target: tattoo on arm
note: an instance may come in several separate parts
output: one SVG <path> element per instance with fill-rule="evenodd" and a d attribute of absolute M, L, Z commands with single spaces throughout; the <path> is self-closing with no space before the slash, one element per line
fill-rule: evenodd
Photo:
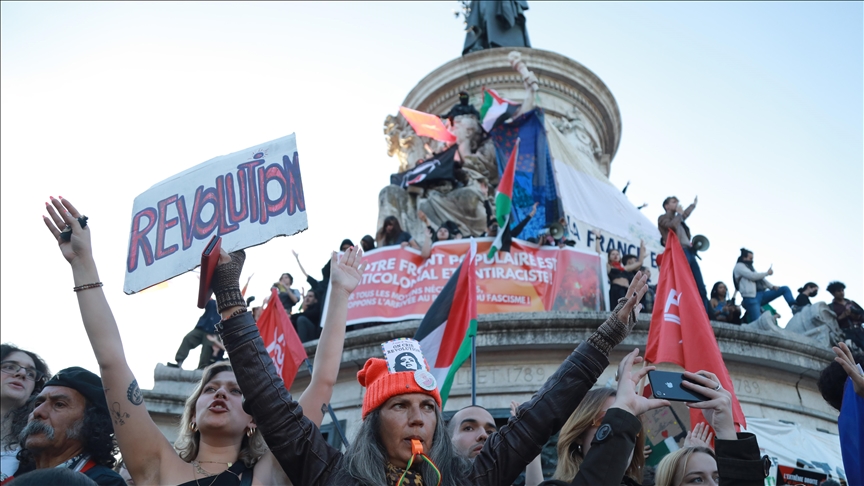
<path fill-rule="evenodd" d="M 141 391 L 137 383 L 137 380 L 133 380 L 129 386 L 127 392 L 127 398 L 132 404 L 137 406 L 143 404 L 143 396 Z"/>
<path fill-rule="evenodd" d="M 125 425 L 125 419 L 131 418 L 129 414 L 122 411 L 119 402 L 114 401 L 112 405 L 111 414 L 113 421 L 114 425 L 120 426 Z"/>

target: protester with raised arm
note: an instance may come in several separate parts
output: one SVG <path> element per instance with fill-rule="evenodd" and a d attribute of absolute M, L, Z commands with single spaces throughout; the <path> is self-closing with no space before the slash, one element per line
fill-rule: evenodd
<path fill-rule="evenodd" d="M 246 390 L 246 403 L 276 457 L 294 484 L 307 486 L 330 485 L 392 485 L 409 475 L 411 484 L 434 484 L 440 479 L 440 485 L 498 485 L 512 482 L 564 422 L 607 365 L 609 351 L 628 335 L 636 321 L 637 305 L 647 286 L 645 278 L 639 274 L 633 280 L 626 299 L 622 299 L 610 317 L 566 359 L 559 369 L 501 430 L 489 437 L 480 453 L 471 464 L 455 452 L 441 417 L 440 398 L 436 387 L 409 371 L 389 372 L 385 360 L 370 358 L 358 375 L 358 381 L 367 388 L 363 403 L 363 422 L 350 448 L 344 454 L 330 446 L 304 415 L 304 411 L 285 389 L 254 322 L 240 297 L 239 280 L 245 255 L 242 251 L 223 255 L 215 272 L 213 286 L 223 317 L 221 333 L 240 384 Z M 422 447 L 425 458 L 415 453 L 417 446 Z M 348 292 L 344 290 L 338 293 L 347 301 Z M 418 466 L 410 468 L 416 457 Z"/>
<path fill-rule="evenodd" d="M 632 365 L 642 362 L 638 349 L 634 349 L 620 362 L 617 374 L 618 380 L 617 390 L 602 388 L 592 390 L 570 417 L 559 435 L 558 452 L 558 463 L 553 480 L 543 483 L 550 486 L 577 485 L 637 485 L 641 483 L 645 461 L 644 449 L 645 441 L 639 416 L 649 410 L 670 405 L 667 401 L 647 398 L 635 393 L 638 384 L 655 366 L 643 367 L 636 372 L 632 372 Z"/>
<path fill-rule="evenodd" d="M 735 287 L 743 297 L 741 306 L 745 309 L 746 313 L 744 317 L 747 322 L 753 322 L 762 315 L 762 306 L 768 304 L 782 295 L 792 310 L 796 300 L 792 297 L 791 290 L 786 286 L 779 287 L 769 282 L 765 277 L 773 275 L 773 268 L 769 267 L 766 272 L 756 272 L 754 266 L 754 253 L 746 248 L 741 248 L 739 257 L 733 271 L 733 276 Z"/>
<path fill-rule="evenodd" d="M 693 203 L 685 209 L 674 195 L 663 200 L 663 208 L 665 213 L 658 218 L 658 228 L 661 234 L 661 244 L 665 247 L 667 234 L 671 231 L 675 233 L 683 249 L 707 313 L 711 316 L 706 289 L 696 253 L 692 246 L 690 229 L 685 221 L 695 208 L 699 197 L 695 197 Z"/>
<path fill-rule="evenodd" d="M 254 420 L 242 409 L 243 395 L 230 364 L 218 363 L 205 369 L 201 382 L 186 403 L 176 450 L 165 438 L 148 413 L 139 387 L 127 363 L 117 325 L 102 289 L 92 251 L 89 226 L 86 220 L 67 199 L 53 199 L 46 206 L 49 216 L 42 219 L 56 240 L 65 259 L 70 263 L 83 323 L 101 371 L 105 394 L 114 421 L 116 438 L 131 475 L 137 485 L 194 484 L 247 485 L 250 476 L 252 485 L 286 484 L 287 478 L 267 448 Z M 335 301 L 334 318 L 327 320 L 310 385 L 300 398 L 311 425 L 320 424 L 323 419 L 322 405 L 329 401 L 341 358 L 345 326 L 345 311 L 339 312 Z M 334 285 L 358 283 L 361 272 L 356 252 L 348 251 L 337 264 L 333 254 Z M 61 236 L 61 228 L 72 235 L 68 240 Z M 245 304 L 238 287 L 236 299 Z M 226 300 L 217 294 L 221 305 Z"/>

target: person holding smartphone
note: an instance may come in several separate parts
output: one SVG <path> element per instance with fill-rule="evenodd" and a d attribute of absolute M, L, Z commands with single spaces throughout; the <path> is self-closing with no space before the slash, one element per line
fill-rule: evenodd
<path fill-rule="evenodd" d="M 655 480 L 656 486 L 679 486 L 696 483 L 714 485 L 762 486 L 771 463 L 767 456 L 760 458 L 759 448 L 755 435 L 748 433 L 737 433 L 733 422 L 731 393 L 722 387 L 716 375 L 707 371 L 700 371 L 696 373 L 684 372 L 682 376 L 682 386 L 692 392 L 708 399 L 700 402 L 687 403 L 687 407 L 701 409 L 706 421 L 715 431 L 715 447 L 713 451 L 706 447 L 686 447 L 666 456 L 658 465 Z"/>
<path fill-rule="evenodd" d="M 753 252 L 745 248 L 741 248 L 739 257 L 733 271 L 733 278 L 736 290 L 740 292 L 743 298 L 741 305 L 746 310 L 745 319 L 747 323 L 754 321 L 762 315 L 761 307 L 771 302 L 782 295 L 791 308 L 796 302 L 788 286 L 779 287 L 769 282 L 765 277 L 773 275 L 773 268 L 769 267 L 766 272 L 756 272 L 753 265 L 754 259 Z"/>

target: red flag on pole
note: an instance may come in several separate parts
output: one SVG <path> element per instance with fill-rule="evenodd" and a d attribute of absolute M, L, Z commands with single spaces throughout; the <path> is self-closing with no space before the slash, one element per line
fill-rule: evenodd
<path fill-rule="evenodd" d="M 409 123 L 418 135 L 449 143 L 456 142 L 456 137 L 448 131 L 439 117 L 435 115 L 414 110 L 404 107 L 400 107 L 400 112 Z"/>
<path fill-rule="evenodd" d="M 660 272 L 645 354 L 645 360 L 652 363 L 674 363 L 691 372 L 706 370 L 717 375 L 723 387 L 732 394 L 732 404 L 733 420 L 737 427 L 746 427 L 745 418 L 726 367 L 686 257 L 674 232 L 669 231 L 664 253 L 659 256 Z M 700 422 L 705 422 L 701 410 L 691 409 L 691 428 Z"/>
<path fill-rule="evenodd" d="M 285 384 L 286 388 L 290 388 L 301 364 L 307 357 L 305 350 L 278 296 L 277 290 L 273 287 L 268 304 L 259 317 L 257 324 L 267 350 Z"/>

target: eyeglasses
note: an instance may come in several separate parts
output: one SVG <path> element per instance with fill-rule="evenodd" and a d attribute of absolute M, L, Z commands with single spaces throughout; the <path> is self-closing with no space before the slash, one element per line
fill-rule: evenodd
<path fill-rule="evenodd" d="M 7 374 L 13 375 L 22 370 L 24 371 L 25 378 L 30 381 L 37 382 L 42 380 L 45 376 L 43 373 L 35 369 L 19 365 L 18 363 L 10 361 L 6 361 L 1 363 L 0 364 L 0 371 Z"/>

